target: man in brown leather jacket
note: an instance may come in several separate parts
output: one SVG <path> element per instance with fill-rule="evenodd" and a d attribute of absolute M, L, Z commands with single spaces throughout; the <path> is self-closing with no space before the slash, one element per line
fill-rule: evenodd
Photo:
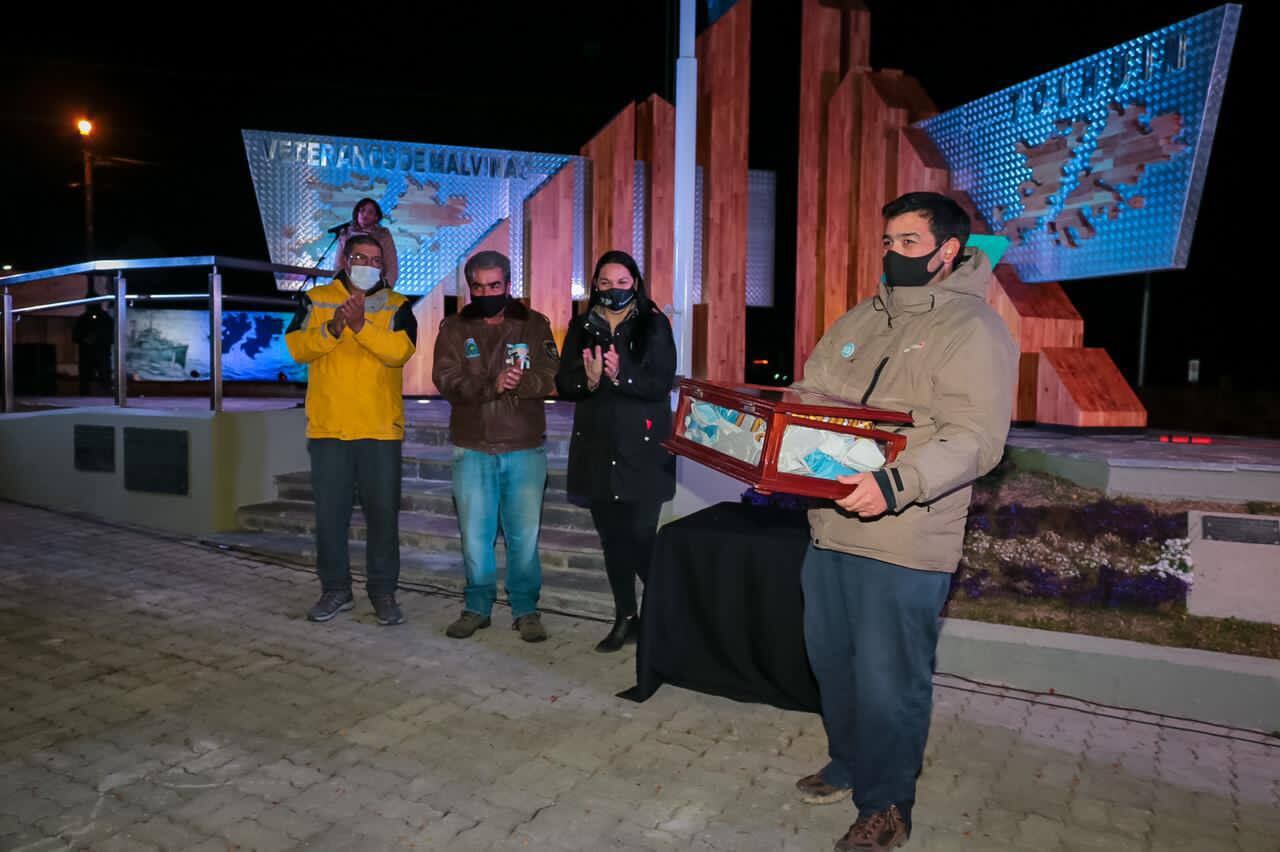
<path fill-rule="evenodd" d="M 537 609 L 541 580 L 538 540 L 546 476 L 544 399 L 553 392 L 559 356 L 547 317 L 510 298 L 510 262 L 501 252 L 485 251 L 470 257 L 464 270 L 471 297 L 467 306 L 441 323 L 434 350 L 433 382 L 451 406 L 450 433 L 455 446 L 452 479 L 460 530 L 466 580 L 463 614 L 445 631 L 452 638 L 466 638 L 490 624 L 497 588 L 495 546 L 499 522 L 503 528 L 506 556 L 506 587 L 516 628 L 524 641 L 544 641 L 547 635 Z"/>

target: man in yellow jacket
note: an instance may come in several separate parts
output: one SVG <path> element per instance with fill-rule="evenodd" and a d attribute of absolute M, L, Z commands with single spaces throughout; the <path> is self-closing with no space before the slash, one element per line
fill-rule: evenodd
<path fill-rule="evenodd" d="M 294 360 L 310 365 L 306 402 L 308 443 L 316 518 L 316 553 L 323 593 L 306 617 L 321 623 L 354 606 L 348 549 L 348 538 L 354 498 L 357 491 L 367 527 L 366 568 L 368 594 L 380 625 L 401 624 L 404 619 L 395 597 L 399 573 L 398 515 L 401 495 L 401 453 L 404 430 L 402 367 L 415 352 L 417 328 L 409 300 L 388 287 L 382 272 L 384 261 L 379 241 L 367 236 L 355 236 L 347 241 L 338 276 L 329 284 L 308 292 L 285 337 Z"/>

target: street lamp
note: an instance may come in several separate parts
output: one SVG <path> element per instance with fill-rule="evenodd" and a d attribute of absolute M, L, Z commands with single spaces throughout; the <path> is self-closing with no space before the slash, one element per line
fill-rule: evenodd
<path fill-rule="evenodd" d="M 94 255 L 93 182 L 92 156 L 90 148 L 90 139 L 95 129 L 92 121 L 86 118 L 80 118 L 75 125 L 83 140 L 82 149 L 84 177 L 85 225 L 86 259 L 92 260 Z"/>

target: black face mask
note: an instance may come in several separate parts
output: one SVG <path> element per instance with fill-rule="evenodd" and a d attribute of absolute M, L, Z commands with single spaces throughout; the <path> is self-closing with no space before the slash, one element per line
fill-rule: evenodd
<path fill-rule="evenodd" d="M 614 288 L 606 290 L 597 290 L 593 291 L 597 303 L 602 305 L 607 309 L 615 311 L 621 310 L 631 304 L 636 294 L 634 288 L 625 289 Z"/>
<path fill-rule="evenodd" d="M 885 253 L 883 260 L 883 267 L 886 283 L 891 287 L 911 287 L 926 285 L 938 272 L 928 270 L 928 264 L 943 246 L 938 246 L 933 252 L 921 257 L 908 257 L 892 250 Z"/>
<path fill-rule="evenodd" d="M 471 303 L 474 304 L 483 317 L 488 318 L 495 316 L 504 310 L 508 300 L 508 295 L 505 293 L 495 295 L 472 296 Z"/>

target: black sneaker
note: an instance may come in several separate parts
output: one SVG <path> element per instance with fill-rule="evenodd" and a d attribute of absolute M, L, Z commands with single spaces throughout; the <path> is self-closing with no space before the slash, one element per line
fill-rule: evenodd
<path fill-rule="evenodd" d="M 405 620 L 402 612 L 393 594 L 371 596 L 370 600 L 374 608 L 377 620 L 380 625 L 386 626 L 402 624 Z"/>
<path fill-rule="evenodd" d="M 353 594 L 349 591 L 343 592 L 329 591 L 323 593 L 316 603 L 309 609 L 306 615 L 307 619 L 314 622 L 325 622 L 335 617 L 339 612 L 352 610 L 354 603 Z"/>

